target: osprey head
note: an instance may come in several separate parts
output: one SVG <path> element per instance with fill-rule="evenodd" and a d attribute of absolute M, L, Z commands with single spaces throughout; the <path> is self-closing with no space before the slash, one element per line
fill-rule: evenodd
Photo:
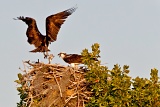
<path fill-rule="evenodd" d="M 35 21 L 34 19 L 29 17 L 25 17 L 22 21 L 23 21 L 28 25 L 36 22 Z"/>
<path fill-rule="evenodd" d="M 58 55 L 59 57 L 64 58 L 66 55 L 66 53 L 62 52 L 61 51 Z"/>
<path fill-rule="evenodd" d="M 13 19 L 16 20 L 21 20 L 27 24 L 27 25 L 31 25 L 29 24 L 35 23 L 35 19 L 28 17 L 21 16 Z"/>

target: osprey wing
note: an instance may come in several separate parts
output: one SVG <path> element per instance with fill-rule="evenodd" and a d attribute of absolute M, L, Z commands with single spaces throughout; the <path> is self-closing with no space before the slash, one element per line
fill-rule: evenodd
<path fill-rule="evenodd" d="M 39 31 L 37 27 L 35 19 L 29 17 L 25 17 L 21 16 L 19 18 L 18 16 L 16 20 L 21 20 L 27 24 L 28 26 L 26 33 L 26 34 L 28 38 L 28 43 L 31 44 L 35 45 L 35 47 L 37 47 L 41 46 L 42 42 L 44 38 L 44 37 Z"/>
<path fill-rule="evenodd" d="M 82 56 L 81 55 L 75 54 L 68 54 L 68 56 L 67 54 L 65 58 L 64 56 L 64 60 L 69 63 L 82 63 L 82 58 L 81 60 Z"/>
<path fill-rule="evenodd" d="M 64 23 L 66 18 L 73 13 L 76 9 L 75 7 L 71 8 L 66 10 L 53 15 L 48 16 L 46 19 L 46 34 L 48 41 L 52 42 L 55 41 L 56 41 L 57 37 L 57 35 L 60 29 L 62 24 Z"/>

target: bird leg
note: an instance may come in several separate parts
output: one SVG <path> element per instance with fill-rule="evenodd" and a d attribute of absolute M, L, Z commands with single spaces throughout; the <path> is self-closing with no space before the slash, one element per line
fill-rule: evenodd
<path fill-rule="evenodd" d="M 51 61 L 54 57 L 53 53 L 52 55 L 51 53 L 48 58 L 49 63 L 50 65 Z"/>
<path fill-rule="evenodd" d="M 43 52 L 44 56 L 44 59 L 48 57 L 49 56 L 48 52 Z"/>

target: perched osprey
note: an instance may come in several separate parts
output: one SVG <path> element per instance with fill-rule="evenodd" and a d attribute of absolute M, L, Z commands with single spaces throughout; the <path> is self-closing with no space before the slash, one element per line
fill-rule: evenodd
<path fill-rule="evenodd" d="M 74 7 L 69 9 L 68 9 L 64 11 L 60 12 L 56 14 L 51 15 L 46 18 L 46 35 L 43 35 L 40 33 L 36 24 L 36 20 L 32 18 L 28 17 L 25 17 L 21 16 L 16 18 L 15 20 L 21 20 L 27 24 L 28 26 L 26 33 L 26 34 L 28 38 L 28 43 L 35 46 L 37 48 L 29 52 L 43 52 L 46 58 L 49 50 L 50 51 L 48 48 L 49 44 L 52 42 L 56 41 L 57 39 L 57 35 L 60 29 L 62 24 L 64 23 L 66 18 L 73 13 L 76 9 L 76 7 Z"/>
<path fill-rule="evenodd" d="M 71 64 L 71 66 L 76 67 L 76 65 L 80 64 L 84 64 L 82 62 L 82 55 L 74 54 L 67 54 L 62 52 L 58 54 L 60 58 L 61 57 L 66 63 Z M 93 60 L 98 61 L 98 59 L 97 58 L 93 58 Z"/>

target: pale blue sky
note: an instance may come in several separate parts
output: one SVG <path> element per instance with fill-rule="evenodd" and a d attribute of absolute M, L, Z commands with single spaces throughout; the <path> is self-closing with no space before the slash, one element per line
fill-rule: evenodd
<path fill-rule="evenodd" d="M 118 63 L 122 66 L 125 64 L 129 65 L 131 70 L 130 75 L 133 77 L 139 76 L 142 77 L 149 77 L 150 71 L 151 68 L 155 68 L 160 69 L 160 0 L 44 0 L 3 0 L 0 4 L 0 36 L 1 34 L 0 45 L 1 54 L 0 57 L 1 61 L 0 62 L 1 71 L 0 80 L 0 107 L 16 107 L 16 102 L 19 102 L 19 97 L 16 90 L 16 83 L 13 81 L 17 79 L 17 73 L 22 72 L 18 69 L 19 67 L 23 68 L 22 60 L 27 60 L 36 61 L 38 58 L 41 61 L 48 62 L 43 59 L 43 54 L 36 54 L 27 52 L 35 48 L 27 43 L 27 38 L 25 34 L 27 26 L 24 22 L 12 20 L 14 18 L 20 16 L 27 16 L 35 18 L 39 29 L 42 34 L 45 34 L 45 18 L 49 15 L 59 12 L 72 7 L 77 4 L 78 8 L 75 13 L 70 16 L 62 27 L 59 33 L 57 41 L 50 45 L 51 52 L 56 56 L 51 63 L 59 63 L 64 65 L 68 65 L 56 55 L 60 52 L 75 53 L 81 53 L 82 49 L 86 48 L 90 49 L 91 45 L 97 42 L 100 44 L 101 53 L 101 57 L 102 63 L 109 63 L 105 65 L 111 69 L 113 65 Z"/>

